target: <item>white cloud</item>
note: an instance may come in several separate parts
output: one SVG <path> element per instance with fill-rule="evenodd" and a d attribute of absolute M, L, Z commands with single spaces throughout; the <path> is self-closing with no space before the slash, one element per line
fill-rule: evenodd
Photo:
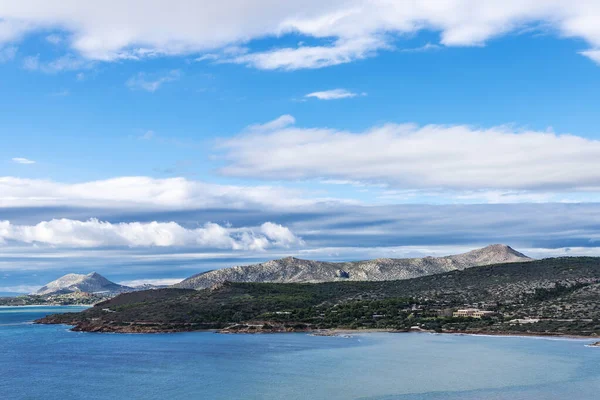
<path fill-rule="evenodd" d="M 62 36 L 56 34 L 52 34 L 47 36 L 46 37 L 46 41 L 47 41 L 52 44 L 57 45 L 63 42 L 63 40 L 64 40 Z"/>
<path fill-rule="evenodd" d="M 266 132 L 245 133 L 222 143 L 229 164 L 220 170 L 224 175 L 269 179 L 330 179 L 380 183 L 403 189 L 468 190 L 573 190 L 600 191 L 600 170 L 596 167 L 600 154 L 600 141 L 571 135 L 559 135 L 552 132 L 517 130 L 504 126 L 482 129 L 466 126 L 451 126 L 429 125 L 425 126 L 388 124 L 357 133 L 329 129 L 288 127 Z"/>
<path fill-rule="evenodd" d="M 30 71 L 38 71 L 49 74 L 53 74 L 65 71 L 71 71 L 90 68 L 93 66 L 93 62 L 70 54 L 68 54 L 49 61 L 41 61 L 39 55 L 25 57 L 23 61 L 23 68 Z"/>
<path fill-rule="evenodd" d="M 177 70 L 172 70 L 167 73 L 162 75 L 154 74 L 149 74 L 141 72 L 132 77 L 126 82 L 126 86 L 133 90 L 142 90 L 150 92 L 154 92 L 157 90 L 165 83 L 176 81 L 180 79 L 181 75 L 181 71 Z"/>
<path fill-rule="evenodd" d="M 266 237 L 276 245 L 282 247 L 290 247 L 295 245 L 302 244 L 302 240 L 295 236 L 288 228 L 281 225 L 270 222 L 267 222 L 261 225 L 260 230 Z"/>
<path fill-rule="evenodd" d="M 161 0 L 149 2 L 142 0 L 92 0 L 83 2 L 78 0 L 0 0 L 0 43 L 19 41 L 28 33 L 50 29 L 59 30 L 72 50 L 90 60 L 112 60 L 210 52 L 216 51 L 228 61 L 242 63 L 264 69 L 281 69 L 316 68 L 349 62 L 374 55 L 380 50 L 391 48 L 398 38 L 424 30 L 439 32 L 441 45 L 449 46 L 480 46 L 493 38 L 526 28 L 549 27 L 560 36 L 581 39 L 592 49 L 600 49 L 600 2 L 587 0 L 486 0 L 395 1 L 381 0 L 292 0 L 283 2 L 278 0 L 225 0 L 221 1 Z M 246 52 L 253 39 L 268 37 L 278 38 L 291 33 L 317 39 L 318 43 L 310 46 L 276 47 L 268 51 Z M 226 54 L 226 48 L 239 48 L 245 50 Z"/>
<path fill-rule="evenodd" d="M 104 180 L 79 183 L 64 183 L 45 180 L 8 177 L 0 177 L 0 207 L 37 207 L 54 206 L 94 208 L 163 210 L 181 210 L 200 209 L 212 207 L 243 208 L 252 207 L 284 208 L 310 205 L 331 200 L 326 198 L 306 199 L 298 190 L 272 186 L 246 186 L 222 185 L 190 180 L 183 178 L 156 179 L 148 177 L 121 177 Z"/>
<path fill-rule="evenodd" d="M 304 97 L 309 98 L 315 98 L 321 100 L 333 100 L 337 99 L 352 98 L 360 95 L 358 94 L 344 89 L 332 89 L 332 90 L 313 92 L 305 95 Z M 366 93 L 361 93 L 361 95 L 366 95 Z"/>
<path fill-rule="evenodd" d="M 450 203 L 471 204 L 503 204 L 526 203 L 566 203 L 589 202 L 598 202 L 600 198 L 596 193 L 586 193 L 583 195 L 571 192 L 559 193 L 548 191 L 542 191 L 512 190 L 508 189 L 502 190 L 433 190 L 412 189 L 408 190 L 385 190 L 375 197 L 383 204 L 400 203 L 415 203 L 415 201 L 428 204 L 446 204 Z"/>
<path fill-rule="evenodd" d="M 176 284 L 180 282 L 186 278 L 156 278 L 154 279 L 140 279 L 123 281 L 119 282 L 119 284 L 131 287 L 134 287 L 143 285 L 148 284 L 157 286 L 164 285 L 170 286 Z"/>
<path fill-rule="evenodd" d="M 587 57 L 596 63 L 600 65 L 600 49 L 592 49 L 594 50 L 589 50 L 580 52 L 580 54 Z"/>
<path fill-rule="evenodd" d="M 279 117 L 273 120 L 263 124 L 258 124 L 250 125 L 247 129 L 247 131 L 252 132 L 263 132 L 272 131 L 284 128 L 294 124 L 296 122 L 294 117 L 286 114 Z"/>
<path fill-rule="evenodd" d="M 32 160 L 26 158 L 18 157 L 14 157 L 16 158 L 12 158 L 12 160 L 14 163 L 23 164 L 35 164 L 36 162 Z"/>
<path fill-rule="evenodd" d="M 43 221 L 35 225 L 15 225 L 8 221 L 0 221 L 0 243 L 11 241 L 19 243 L 40 244 L 62 247 L 105 247 L 116 246 L 139 247 L 178 247 L 189 246 L 197 248 L 207 248 L 261 251 L 271 247 L 287 247 L 303 245 L 302 240 L 294 235 L 287 227 L 268 222 L 257 228 L 236 228 L 226 227 L 213 223 L 206 223 L 201 228 L 187 229 L 174 222 L 118 223 L 103 222 L 96 219 L 82 221 L 67 219 L 54 219 L 49 221 Z"/>
<path fill-rule="evenodd" d="M 430 43 L 426 43 L 425 45 L 419 47 L 413 48 L 405 48 L 401 50 L 402 52 L 415 53 L 426 52 L 430 51 L 439 50 L 443 48 L 442 46 L 435 44 Z"/>
<path fill-rule="evenodd" d="M 0 63 L 2 63 L 10 61 L 14 59 L 17 53 L 18 49 L 16 46 L 2 47 L 0 45 Z"/>
<path fill-rule="evenodd" d="M 314 69 L 342 64 L 372 56 L 379 50 L 392 48 L 383 38 L 369 36 L 335 41 L 333 45 L 327 46 L 302 46 L 295 48 L 282 48 L 261 52 L 251 53 L 231 58 L 225 58 L 221 61 L 243 64 L 247 64 L 259 69 L 270 70 L 282 69 L 290 71 L 300 69 Z"/>

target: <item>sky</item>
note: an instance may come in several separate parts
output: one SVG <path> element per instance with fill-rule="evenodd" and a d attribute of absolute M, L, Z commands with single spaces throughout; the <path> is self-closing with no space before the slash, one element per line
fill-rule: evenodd
<path fill-rule="evenodd" d="M 380 0 L 272 1 L 111 0 L 82 2 L 73 0 L 0 0 L 0 273 L 0 293 L 27 293 L 66 273 L 98 272 L 114 281 L 124 283 L 170 283 L 202 271 L 290 256 L 324 260 L 344 260 L 453 254 L 495 243 L 505 243 L 531 256 L 600 255 L 600 18 L 600 2 L 581 0 L 489 0 L 390 1 Z"/>

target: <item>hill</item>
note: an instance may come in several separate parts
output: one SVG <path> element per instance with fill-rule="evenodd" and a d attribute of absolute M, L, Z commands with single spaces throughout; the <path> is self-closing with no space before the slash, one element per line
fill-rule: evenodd
<path fill-rule="evenodd" d="M 498 244 L 489 246 L 462 254 L 442 257 L 408 258 L 404 259 L 382 258 L 372 260 L 352 262 L 326 262 L 307 260 L 290 257 L 253 265 L 239 266 L 211 271 L 195 275 L 173 286 L 177 288 L 192 289 L 204 289 L 223 282 L 263 282 L 286 283 L 312 283 L 336 281 L 378 281 L 408 279 L 479 266 L 498 263 L 530 261 L 531 259 L 508 246 Z"/>
<path fill-rule="evenodd" d="M 122 294 L 80 313 L 60 314 L 41 319 L 38 323 L 63 323 L 75 325 L 75 330 L 109 332 L 157 332 L 194 330 L 212 328 L 236 332 L 308 330 L 335 328 L 369 328 L 407 330 L 413 327 L 441 332 L 564 334 L 600 335 L 600 305 L 597 300 L 600 289 L 600 258 L 581 257 L 547 259 L 529 262 L 491 265 L 406 280 L 365 282 L 333 282 L 314 284 L 224 283 L 205 290 L 163 289 Z M 451 317 L 454 310 L 467 307 L 474 307 L 495 313 L 483 319 Z"/>
<path fill-rule="evenodd" d="M 67 274 L 58 279 L 47 284 L 33 294 L 41 296 L 56 294 L 62 294 L 78 292 L 93 293 L 105 292 L 110 293 L 120 293 L 133 290 L 135 289 L 129 287 L 120 285 L 110 281 L 96 272 L 85 275 L 81 274 Z"/>
<path fill-rule="evenodd" d="M 0 297 L 0 306 L 50 305 L 92 305 L 111 298 L 119 294 L 133 291 L 152 290 L 167 287 L 167 286 L 147 284 L 131 287 L 117 284 L 96 273 L 91 273 L 86 275 L 78 274 L 68 274 L 58 279 L 47 284 L 36 292 L 29 295 L 24 295 L 13 297 Z"/>

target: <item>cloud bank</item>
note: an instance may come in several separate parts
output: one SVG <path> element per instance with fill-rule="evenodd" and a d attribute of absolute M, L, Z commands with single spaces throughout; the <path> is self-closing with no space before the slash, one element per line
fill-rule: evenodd
<path fill-rule="evenodd" d="M 600 191 L 600 170 L 596 167 L 600 154 L 600 141 L 567 134 L 514 129 L 506 125 L 485 129 L 461 125 L 457 126 L 396 124 L 387 124 L 357 133 L 324 128 L 305 128 L 286 126 L 242 134 L 227 141 L 222 144 L 228 164 L 220 170 L 222 174 L 230 176 L 289 180 L 322 178 L 387 184 L 393 188 L 427 190 L 464 190 Z"/>
<path fill-rule="evenodd" d="M 129 209 L 197 209 L 213 207 L 220 208 L 237 208 L 260 207 L 282 208 L 306 205 L 329 201 L 325 198 L 306 199 L 296 190 L 272 186 L 240 186 L 215 184 L 179 178 L 156 179 L 149 177 L 124 177 L 80 183 L 64 183 L 47 180 L 0 177 L 0 207 L 39 207 L 62 206 L 90 208 Z"/>
<path fill-rule="evenodd" d="M 581 39 L 587 46 L 581 54 L 596 60 L 600 45 L 600 3 L 587 0 L 486 0 L 394 1 L 380 0 L 314 0 L 294 1 L 260 0 L 250 2 L 243 0 L 203 1 L 183 0 L 161 0 L 149 2 L 142 0 L 92 0 L 83 2 L 78 0 L 0 0 L 0 44 L 17 42 L 30 33 L 38 31 L 61 30 L 69 48 L 86 59 L 105 61 L 197 53 L 222 49 L 223 61 L 245 64 L 262 69 L 284 69 L 317 68 L 345 63 L 375 55 L 379 51 L 393 48 L 398 37 L 425 30 L 439 32 L 441 44 L 447 46 L 482 46 L 490 39 L 526 28 L 542 27 L 561 37 Z M 316 39 L 320 43 L 238 53 L 225 50 L 264 37 L 278 38 L 287 34 L 293 34 Z"/>
<path fill-rule="evenodd" d="M 262 251 L 272 247 L 288 248 L 302 245 L 303 241 L 292 233 L 287 227 L 270 222 L 266 222 L 256 228 L 238 228 L 226 227 L 213 223 L 206 223 L 201 228 L 188 229 L 174 222 L 150 222 L 112 223 L 91 219 L 84 221 L 65 219 L 54 219 L 49 221 L 43 221 L 35 225 L 15 225 L 8 221 L 0 221 L 0 244 L 10 242 L 33 244 L 41 244 L 62 247 L 111 247 L 115 246 L 136 247 L 185 247 L 189 246 L 197 248 Z"/>

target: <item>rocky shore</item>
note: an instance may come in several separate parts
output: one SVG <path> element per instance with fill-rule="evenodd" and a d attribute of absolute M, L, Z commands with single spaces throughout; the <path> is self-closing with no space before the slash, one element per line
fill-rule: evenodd
<path fill-rule="evenodd" d="M 201 331 L 210 331 L 223 334 L 261 334 L 284 333 L 309 333 L 315 336 L 329 336 L 350 337 L 354 334 L 361 333 L 406 333 L 410 332 L 437 334 L 496 336 L 513 336 L 548 337 L 582 339 L 589 339 L 594 337 L 572 334 L 564 334 L 553 332 L 527 332 L 472 330 L 464 331 L 455 331 L 446 330 L 439 332 L 429 330 L 417 329 L 398 330 L 390 329 L 353 329 L 345 328 L 323 329 L 316 329 L 307 324 L 287 324 L 265 321 L 254 321 L 246 323 L 238 323 L 222 327 L 207 324 L 185 323 L 160 324 L 149 322 L 114 323 L 103 321 L 67 321 L 58 314 L 48 316 L 35 321 L 36 324 L 57 324 L 72 325 L 71 330 L 76 332 L 146 334 L 169 333 Z M 600 341 L 587 345 L 591 347 L 600 347 Z"/>
<path fill-rule="evenodd" d="M 362 333 L 384 332 L 391 333 L 420 333 L 466 335 L 551 337 L 581 339 L 593 339 L 599 337 L 594 334 L 590 335 L 580 334 L 573 332 L 566 333 L 556 332 L 493 330 L 480 329 L 458 330 L 434 330 L 426 329 L 416 326 L 406 329 L 374 328 L 361 328 L 353 329 L 344 327 L 325 329 L 306 323 L 295 322 L 286 323 L 271 321 L 252 321 L 230 324 L 206 323 L 160 323 L 148 321 L 122 322 L 95 318 L 82 320 L 79 313 L 49 315 L 33 322 L 37 324 L 59 324 L 72 326 L 71 330 L 78 332 L 107 333 L 168 333 L 202 331 L 211 331 L 224 334 L 258 334 L 281 333 L 296 333 L 300 332 L 309 333 L 316 336 L 341 336 Z M 600 347 L 600 341 L 589 345 L 593 347 Z"/>
<path fill-rule="evenodd" d="M 133 322 L 129 323 L 119 322 L 93 320 L 89 321 L 82 321 L 70 320 L 60 317 L 64 314 L 58 314 L 54 315 L 50 315 L 33 322 L 36 324 L 42 324 L 51 325 L 55 324 L 68 325 L 72 326 L 71 330 L 77 332 L 108 333 L 168 333 L 215 330 L 206 324 L 188 323 L 180 323 L 164 324 L 149 322 Z"/>

